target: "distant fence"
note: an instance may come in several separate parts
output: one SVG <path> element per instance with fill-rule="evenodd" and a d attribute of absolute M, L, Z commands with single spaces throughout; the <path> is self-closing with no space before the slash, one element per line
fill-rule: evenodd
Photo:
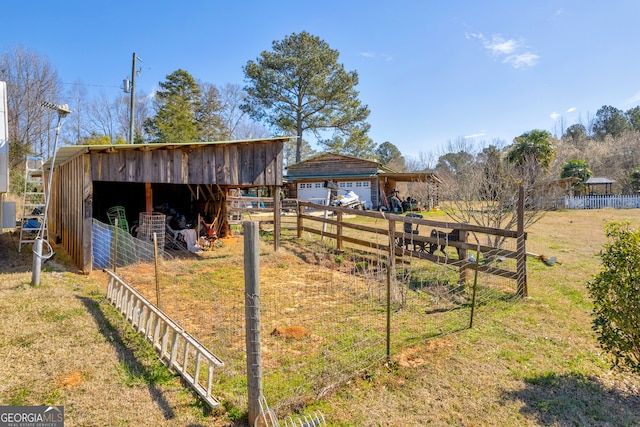
<path fill-rule="evenodd" d="M 567 196 L 564 199 L 564 209 L 601 209 L 606 208 L 623 209 L 640 208 L 640 195 L 590 195 L 586 196 L 581 196 L 577 197 Z"/>
<path fill-rule="evenodd" d="M 518 290 L 521 295 L 527 296 L 526 276 L 526 233 L 501 229 L 425 219 L 420 215 L 407 214 L 406 216 L 374 211 L 362 211 L 339 207 L 320 205 L 308 202 L 299 202 L 299 208 L 297 232 L 300 238 L 304 232 L 335 240 L 337 249 L 342 251 L 344 243 L 349 243 L 363 250 L 384 251 L 390 253 L 392 259 L 409 255 L 415 258 L 449 265 L 460 270 L 460 280 L 465 282 L 470 268 L 468 254 L 469 250 L 489 255 L 493 259 L 510 259 L 516 261 L 509 268 L 507 262 L 498 267 L 495 263 L 482 264 L 476 267 L 482 272 L 515 280 L 518 284 Z M 343 219 L 349 214 L 357 216 L 368 217 L 374 220 L 381 220 L 380 225 L 374 227 Z M 458 254 L 457 258 L 443 257 L 443 252 L 438 250 L 445 247 L 454 247 Z M 419 232 L 420 225 L 427 230 L 424 235 Z M 504 243 L 508 241 L 516 242 L 511 248 Z M 308 211 L 326 212 L 319 216 Z"/>

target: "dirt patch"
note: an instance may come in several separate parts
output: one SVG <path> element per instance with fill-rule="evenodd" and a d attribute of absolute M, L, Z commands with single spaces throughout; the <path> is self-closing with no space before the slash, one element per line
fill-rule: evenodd
<path fill-rule="evenodd" d="M 272 336 L 276 336 L 284 338 L 300 339 L 306 336 L 310 336 L 310 332 L 305 328 L 301 326 L 290 326 L 286 327 L 276 327 L 271 333 Z"/>
<path fill-rule="evenodd" d="M 79 371 L 74 371 L 67 374 L 62 375 L 56 378 L 56 384 L 63 389 L 67 389 L 75 387 L 84 383 L 85 381 L 84 375 Z"/>

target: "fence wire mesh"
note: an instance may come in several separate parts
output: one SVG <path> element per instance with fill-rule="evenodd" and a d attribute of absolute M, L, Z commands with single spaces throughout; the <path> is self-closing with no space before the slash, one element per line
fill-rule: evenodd
<path fill-rule="evenodd" d="M 517 259 L 503 254 L 516 252 L 517 239 L 502 239 L 499 248 L 487 249 L 491 236 L 475 235 L 467 241 L 481 250 L 467 250 L 465 259 L 458 259 L 454 248 L 448 247 L 433 252 L 440 264 L 421 258 L 414 247 L 394 240 L 388 231 L 386 219 L 370 221 L 371 231 L 355 231 L 359 239 L 370 242 L 366 251 L 356 245 L 346 245 L 338 250 L 335 240 L 325 236 L 337 232 L 335 224 L 319 225 L 317 232 L 303 232 L 301 240 L 283 223 L 282 250 L 274 251 L 268 241 L 261 242 L 260 326 L 264 394 L 280 418 L 296 409 L 335 390 L 346 381 L 398 356 L 406 349 L 422 341 L 470 327 L 472 310 L 477 321 L 514 299 L 518 292 L 518 282 L 504 273 L 516 270 Z M 99 268 L 117 269 L 117 274 L 137 289 L 221 359 L 226 365 L 215 374 L 213 392 L 222 400 L 241 409 L 246 408 L 245 302 L 241 228 L 236 228 L 236 238 L 225 239 L 224 245 L 195 255 L 187 251 L 165 252 L 156 260 L 152 242 L 135 238 L 110 226 L 94 221 L 94 265 Z M 395 256 L 390 257 L 389 243 L 394 245 Z"/>

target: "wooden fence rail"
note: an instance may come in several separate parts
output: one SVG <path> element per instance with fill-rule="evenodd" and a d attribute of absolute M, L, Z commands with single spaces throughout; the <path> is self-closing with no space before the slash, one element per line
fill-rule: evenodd
<path fill-rule="evenodd" d="M 512 271 L 492 265 L 477 265 L 479 271 L 515 280 L 524 285 L 518 287 L 526 296 L 526 263 L 520 262 L 526 258 L 526 233 L 519 234 L 518 231 L 493 228 L 460 223 L 439 221 L 376 211 L 364 211 L 341 207 L 328 206 L 300 201 L 299 205 L 297 234 L 300 239 L 304 232 L 335 240 L 337 249 L 342 251 L 344 243 L 349 243 L 366 250 L 381 250 L 387 252 L 393 247 L 393 253 L 397 256 L 409 254 L 413 257 L 458 267 L 461 271 L 461 280 L 465 280 L 466 270 L 471 267 L 467 258 L 469 250 L 478 250 L 482 253 L 489 253 L 494 257 L 510 258 L 518 261 L 516 270 Z M 459 254 L 459 259 L 444 257 L 427 249 L 433 245 L 443 245 L 443 237 L 432 237 L 431 233 L 421 234 L 408 231 L 420 226 L 440 230 L 458 230 L 459 241 L 447 240 L 445 245 L 456 249 Z M 515 250 L 481 244 L 478 235 L 491 236 L 497 240 L 516 239 Z M 380 227 L 343 221 L 344 214 L 353 214 L 385 221 Z M 379 241 L 366 240 L 366 235 L 390 236 Z M 396 229 L 396 223 L 402 223 L 401 231 Z M 475 236 L 476 243 L 469 241 L 469 236 Z M 335 232 L 326 230 L 329 224 Z M 348 236 L 349 229 L 357 232 Z M 318 212 L 327 212 L 327 214 L 318 216 Z M 316 216 L 307 212 L 313 210 Z M 320 223 L 323 227 L 313 226 Z"/>
<path fill-rule="evenodd" d="M 113 272 L 109 270 L 105 270 L 109 277 L 108 282 L 107 299 L 124 317 L 132 326 L 148 340 L 152 342 L 159 355 L 160 360 L 183 377 L 188 384 L 214 409 L 221 404 L 211 394 L 214 369 L 224 366 L 223 362 L 143 296 Z M 202 370 L 206 370 L 206 378 L 204 382 L 200 374 Z"/>

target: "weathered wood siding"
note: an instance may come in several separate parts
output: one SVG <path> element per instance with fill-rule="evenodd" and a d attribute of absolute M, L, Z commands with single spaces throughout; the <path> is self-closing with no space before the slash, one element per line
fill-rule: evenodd
<path fill-rule="evenodd" d="M 287 167 L 287 173 L 288 177 L 292 178 L 312 175 L 317 176 L 335 176 L 354 175 L 377 174 L 378 170 L 377 163 L 346 156 L 327 154 L 292 165 Z"/>
<path fill-rule="evenodd" d="M 115 150 L 111 152 L 91 152 L 91 178 L 96 181 L 102 181 L 181 184 L 216 184 L 222 186 L 259 186 L 282 185 L 283 141 L 270 141 L 265 143 L 234 143 L 203 146 L 176 146 L 164 149 L 132 150 Z"/>
<path fill-rule="evenodd" d="M 92 225 L 93 211 L 92 206 L 94 181 L 107 181 L 136 183 L 199 184 L 239 187 L 266 186 L 282 186 L 283 156 L 284 139 L 274 140 L 169 146 L 143 146 L 134 149 L 130 146 L 120 147 L 108 147 L 88 151 L 55 166 L 51 191 L 51 201 L 48 213 L 50 235 L 61 239 L 61 244 L 80 269 L 87 272 L 92 270 Z"/>
<path fill-rule="evenodd" d="M 48 223 L 50 236 L 59 238 L 66 252 L 76 261 L 76 265 L 84 271 L 91 271 L 91 224 L 92 212 L 91 208 L 92 186 L 89 171 L 89 154 L 83 154 L 67 162 L 63 165 L 56 166 L 53 177 L 48 215 Z"/>

